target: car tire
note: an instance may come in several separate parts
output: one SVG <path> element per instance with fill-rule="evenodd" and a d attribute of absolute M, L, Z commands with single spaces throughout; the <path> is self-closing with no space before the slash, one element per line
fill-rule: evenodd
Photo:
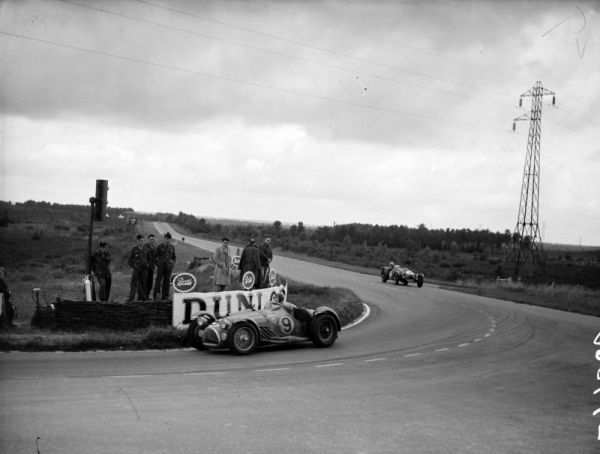
<path fill-rule="evenodd" d="M 388 275 L 389 273 L 384 269 L 382 269 L 381 272 L 381 279 L 383 283 L 386 283 L 388 279 Z"/>
<path fill-rule="evenodd" d="M 400 277 L 401 276 L 397 275 L 395 277 L 395 285 L 398 285 L 400 281 Z"/>
<path fill-rule="evenodd" d="M 229 344 L 230 348 L 235 354 L 242 355 L 246 355 L 252 353 L 257 348 L 259 340 L 258 334 L 255 328 L 249 323 L 243 322 L 234 326 L 229 334 Z"/>
<path fill-rule="evenodd" d="M 314 345 L 319 348 L 326 347 L 330 347 L 335 341 L 337 337 L 337 323 L 333 316 L 327 314 L 323 314 L 318 316 L 312 323 L 311 328 L 312 340 Z"/>
<path fill-rule="evenodd" d="M 200 326 L 197 319 L 193 320 L 188 326 L 186 338 L 188 346 L 194 347 L 199 350 L 205 350 L 206 348 L 203 343 L 201 335 L 203 330 L 205 327 Z"/>
<path fill-rule="evenodd" d="M 420 289 L 423 285 L 424 280 L 423 276 L 418 276 L 417 279 L 417 285 Z"/>

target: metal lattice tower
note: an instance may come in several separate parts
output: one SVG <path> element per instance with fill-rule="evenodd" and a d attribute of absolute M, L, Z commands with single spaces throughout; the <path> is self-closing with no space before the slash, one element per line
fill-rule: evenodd
<path fill-rule="evenodd" d="M 544 95 L 553 95 L 552 103 L 555 104 L 555 93 L 543 88 L 542 83 L 537 80 L 536 85 L 520 96 L 519 104 L 521 108 L 523 97 L 532 97 L 531 111 L 514 119 L 512 130 L 516 130 L 516 121 L 530 120 L 529 134 L 523 176 L 518 216 L 517 222 L 513 236 L 513 253 L 515 264 L 514 274 L 519 275 L 519 267 L 521 260 L 531 262 L 530 274 L 533 274 L 533 265 L 535 261 L 544 269 L 543 249 L 538 220 L 539 214 L 540 161 L 540 148 L 542 101 Z"/>

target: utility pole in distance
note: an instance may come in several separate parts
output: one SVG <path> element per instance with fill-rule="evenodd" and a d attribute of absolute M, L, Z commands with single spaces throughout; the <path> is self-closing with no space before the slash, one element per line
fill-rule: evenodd
<path fill-rule="evenodd" d="M 543 249 L 538 220 L 539 216 L 540 155 L 541 121 L 543 95 L 552 95 L 552 105 L 555 105 L 555 93 L 544 88 L 538 80 L 533 87 L 521 95 L 519 101 L 519 107 L 522 107 L 522 101 L 524 97 L 532 97 L 531 111 L 514 119 L 513 124 L 513 131 L 515 130 L 517 121 L 529 120 L 530 124 L 526 156 L 524 168 L 518 216 L 517 222 L 513 236 L 513 255 L 515 263 L 514 274 L 518 276 L 521 259 L 530 260 L 530 275 L 533 275 L 533 265 L 536 261 L 545 272 Z"/>

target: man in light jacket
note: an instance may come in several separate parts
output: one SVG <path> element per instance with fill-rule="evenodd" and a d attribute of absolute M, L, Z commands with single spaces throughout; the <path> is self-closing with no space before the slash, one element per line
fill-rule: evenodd
<path fill-rule="evenodd" d="M 213 260 L 215 264 L 215 269 L 213 278 L 214 286 L 214 291 L 220 292 L 225 290 L 226 286 L 230 284 L 230 278 L 231 270 L 230 266 L 231 260 L 231 254 L 229 248 L 229 239 L 226 237 L 222 237 L 222 245 L 216 248 L 213 256 Z"/>

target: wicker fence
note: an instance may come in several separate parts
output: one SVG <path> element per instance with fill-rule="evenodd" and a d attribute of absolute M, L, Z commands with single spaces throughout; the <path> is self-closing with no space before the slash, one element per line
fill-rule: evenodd
<path fill-rule="evenodd" d="M 31 324 L 42 328 L 55 330 L 74 331 L 81 331 L 91 328 L 130 331 L 151 326 L 170 325 L 172 318 L 172 302 L 168 300 L 156 301 L 136 301 L 123 303 L 111 302 L 93 302 L 68 300 L 57 298 L 53 304 L 41 306 L 37 309 Z"/>

